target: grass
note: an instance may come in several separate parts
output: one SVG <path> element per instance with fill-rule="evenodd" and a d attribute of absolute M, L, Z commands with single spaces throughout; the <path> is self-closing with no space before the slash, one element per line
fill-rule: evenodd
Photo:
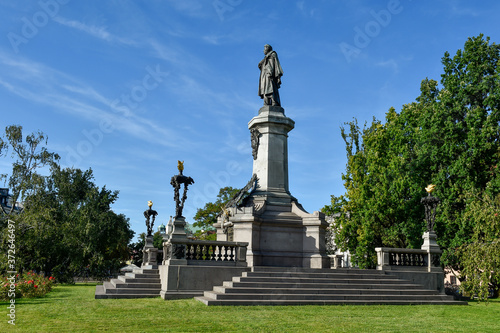
<path fill-rule="evenodd" d="M 192 299 L 186 300 L 165 301 L 160 298 L 128 300 L 106 299 L 94 300 L 95 285 L 87 284 L 79 284 L 72 286 L 58 286 L 44 298 L 16 300 L 16 326 L 7 324 L 7 303 L 0 303 L 1 313 L 0 331 L 41 332 L 233 332 L 405 332 L 498 332 L 500 328 L 500 300 L 493 300 L 489 304 L 473 302 L 468 306 L 304 306 L 248 307 L 208 307 Z"/>

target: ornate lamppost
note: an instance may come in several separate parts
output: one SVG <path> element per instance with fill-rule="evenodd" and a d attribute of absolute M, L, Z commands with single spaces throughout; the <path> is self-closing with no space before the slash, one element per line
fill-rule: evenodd
<path fill-rule="evenodd" d="M 435 254 L 440 254 L 441 252 L 440 248 L 436 240 L 437 236 L 433 229 L 435 224 L 436 209 L 440 201 L 437 197 L 432 196 L 432 192 L 435 190 L 436 186 L 431 184 L 424 188 L 428 194 L 427 196 L 422 198 L 420 202 L 424 205 L 425 211 L 425 217 L 427 225 L 427 231 L 423 235 L 424 242 L 421 248 Z M 438 256 L 434 256 L 432 260 L 434 261 L 439 260 Z"/>
<path fill-rule="evenodd" d="M 155 210 L 152 209 L 153 203 L 150 199 L 148 202 L 149 209 L 143 212 L 146 219 L 147 232 L 147 236 L 152 236 L 153 227 L 154 225 L 155 219 L 158 214 Z"/>
<path fill-rule="evenodd" d="M 187 237 L 185 229 L 186 224 L 185 219 L 182 215 L 185 200 L 187 199 L 187 194 L 188 186 L 194 183 L 194 180 L 190 177 L 183 175 L 184 166 L 182 161 L 178 161 L 178 166 L 179 174 L 172 177 L 170 182 L 174 189 L 174 200 L 176 204 L 176 209 L 174 219 L 168 222 L 169 236 L 169 240 L 163 244 L 164 246 L 164 265 L 167 261 L 176 260 L 178 263 L 185 260 L 185 253 Z M 181 185 L 184 185 L 184 189 L 182 197 L 180 199 L 180 193 Z"/>
<path fill-rule="evenodd" d="M 189 185 L 194 184 L 194 180 L 190 177 L 184 176 L 183 173 L 184 167 L 182 162 L 178 160 L 178 166 L 179 174 L 172 177 L 171 180 L 171 184 L 174 188 L 174 199 L 176 203 L 176 211 L 175 218 L 182 217 L 182 213 L 184 205 L 184 203 L 187 198 L 187 191 Z M 184 188 L 183 195 L 181 199 L 179 197 L 179 192 L 182 184 L 184 184 Z"/>
<path fill-rule="evenodd" d="M 154 247 L 153 243 L 153 239 L 152 232 L 154 224 L 155 219 L 158 214 L 155 210 L 152 209 L 153 201 L 148 201 L 149 210 L 144 211 L 144 215 L 146 219 L 147 235 L 145 241 L 145 245 L 143 251 L 143 266 L 151 266 L 153 267 L 157 265 L 157 254 L 158 250 Z"/>
<path fill-rule="evenodd" d="M 425 210 L 425 217 L 427 224 L 427 232 L 434 232 L 433 227 L 434 229 L 436 212 L 437 205 L 441 202 L 437 197 L 432 196 L 432 193 L 435 189 L 435 185 L 430 184 L 425 189 L 428 194 L 427 196 L 422 198 L 420 202 L 424 204 Z"/>

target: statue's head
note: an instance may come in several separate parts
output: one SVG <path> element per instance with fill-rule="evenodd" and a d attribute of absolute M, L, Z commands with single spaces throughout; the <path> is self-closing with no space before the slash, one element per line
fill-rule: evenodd
<path fill-rule="evenodd" d="M 267 44 L 264 46 L 264 54 L 266 54 L 273 50 L 271 45 Z"/>

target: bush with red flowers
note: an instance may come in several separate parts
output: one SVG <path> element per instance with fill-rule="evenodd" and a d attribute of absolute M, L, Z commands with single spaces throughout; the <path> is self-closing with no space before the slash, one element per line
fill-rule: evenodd
<path fill-rule="evenodd" d="M 15 280 L 15 298 L 31 298 L 44 296 L 51 291 L 55 283 L 55 279 L 52 277 L 46 277 L 33 272 L 28 272 L 21 275 L 17 274 L 14 280 L 10 279 L 13 276 L 2 276 L 0 279 L 0 300 L 8 300 L 13 298 L 9 296 L 9 292 L 11 289 L 11 282 Z"/>

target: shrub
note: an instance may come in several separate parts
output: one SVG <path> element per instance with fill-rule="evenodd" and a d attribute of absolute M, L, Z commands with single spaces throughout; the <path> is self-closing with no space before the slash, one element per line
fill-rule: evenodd
<path fill-rule="evenodd" d="M 17 273 L 15 280 L 15 298 L 27 298 L 42 297 L 51 291 L 55 283 L 55 279 L 51 276 L 52 277 L 45 277 L 39 274 L 32 272 L 28 272 L 21 275 Z M 1 283 L 0 288 L 0 300 L 5 301 L 10 299 L 9 293 L 11 282 L 7 276 L 2 276 L 0 279 Z"/>

